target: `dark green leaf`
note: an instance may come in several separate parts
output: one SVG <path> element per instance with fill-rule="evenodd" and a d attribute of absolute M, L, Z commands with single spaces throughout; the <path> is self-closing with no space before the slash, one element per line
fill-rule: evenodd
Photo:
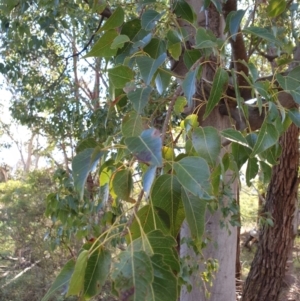
<path fill-rule="evenodd" d="M 257 157 L 252 157 L 254 158 L 249 158 L 248 161 L 246 172 L 246 182 L 249 187 L 251 186 L 251 182 L 250 181 L 254 178 L 255 178 L 258 172 L 258 162 L 256 158 Z"/>
<path fill-rule="evenodd" d="M 151 58 L 156 59 L 162 54 L 166 52 L 166 45 L 165 41 L 162 40 L 157 38 L 153 38 L 148 45 L 144 48 L 144 52 L 148 53 L 149 54 Z"/>
<path fill-rule="evenodd" d="M 213 109 L 219 102 L 222 97 L 223 92 L 227 89 L 229 77 L 227 71 L 219 67 L 214 77 L 213 83 L 206 108 L 205 113 L 203 118 L 205 118 L 210 114 Z"/>
<path fill-rule="evenodd" d="M 217 47 L 216 38 L 208 33 L 207 30 L 201 27 L 197 29 L 196 38 L 196 42 L 194 47 L 195 49 L 199 49 L 212 48 Z"/>
<path fill-rule="evenodd" d="M 122 124 L 122 133 L 125 138 L 128 137 L 132 137 L 139 136 L 142 132 L 144 129 L 143 123 L 142 119 L 138 113 L 134 111 L 132 111 L 128 113 L 127 114 L 123 119 Z"/>
<path fill-rule="evenodd" d="M 195 195 L 201 198 L 210 200 L 211 198 L 210 170 L 207 163 L 204 159 L 197 157 L 186 157 L 177 162 L 174 162 L 174 168 L 179 181 L 182 185 L 185 188 Z"/>
<path fill-rule="evenodd" d="M 111 46 L 114 40 L 118 35 L 117 31 L 113 29 L 110 30 L 105 32 L 95 44 L 91 50 L 84 56 L 87 57 L 111 57 L 115 55 L 116 55 L 117 51 L 116 49 L 111 49 Z"/>
<path fill-rule="evenodd" d="M 194 23 L 196 19 L 196 15 L 193 10 L 193 9 L 187 2 L 183 0 L 178 0 L 180 1 L 174 1 L 174 11 L 177 17 L 181 18 L 191 23 Z"/>
<path fill-rule="evenodd" d="M 251 156 L 253 157 L 258 154 L 264 151 L 275 144 L 278 140 L 279 136 L 278 132 L 273 124 L 271 124 L 264 122 L 259 132 L 257 140 L 252 153 Z"/>
<path fill-rule="evenodd" d="M 225 32 L 228 31 L 229 31 L 231 37 L 235 42 L 236 40 L 236 36 L 239 31 L 241 22 L 245 14 L 246 10 L 240 10 L 236 11 L 233 11 L 229 13 L 226 19 L 226 25 Z"/>
<path fill-rule="evenodd" d="M 195 49 L 189 50 L 188 49 L 184 51 L 183 59 L 185 64 L 188 70 L 189 69 L 195 64 L 193 63 L 197 62 L 201 57 L 201 53 L 200 51 Z"/>
<path fill-rule="evenodd" d="M 152 265 L 149 256 L 143 251 L 134 252 L 124 251 L 126 252 L 121 252 L 117 259 L 117 261 L 113 267 L 112 278 L 114 282 L 114 287 L 118 292 L 120 299 L 122 298 L 124 300 L 123 296 L 126 296 L 126 299 L 134 301 L 146 301 L 147 295 L 151 294 L 150 287 L 154 277 Z"/>
<path fill-rule="evenodd" d="M 123 10 L 119 5 L 110 17 L 109 17 L 105 23 L 98 31 L 98 33 L 104 31 L 105 31 L 116 28 L 122 25 L 124 21 L 124 12 Z"/>
<path fill-rule="evenodd" d="M 112 185 L 113 189 L 117 196 L 126 201 L 129 200 L 130 195 L 133 187 L 133 183 L 132 174 L 130 170 L 129 169 L 125 169 L 123 170 L 118 171 L 113 175 L 112 180 Z"/>
<path fill-rule="evenodd" d="M 76 189 L 79 193 L 81 198 L 83 197 L 84 186 L 88 175 L 91 170 L 93 170 L 96 165 L 103 154 L 100 150 L 96 148 L 94 149 L 88 148 L 83 151 L 75 156 L 72 162 L 72 173 L 74 180 L 74 185 Z"/>
<path fill-rule="evenodd" d="M 158 166 L 162 166 L 162 155 L 161 151 L 162 147 L 162 144 L 159 131 L 155 129 L 149 129 L 144 131 L 139 137 L 130 137 L 125 139 L 125 143 L 130 151 L 137 157 L 137 159 L 143 162 L 148 163 L 152 165 Z"/>
<path fill-rule="evenodd" d="M 265 28 L 251 26 L 253 27 L 244 28 L 243 32 L 254 35 L 255 36 L 261 38 L 265 40 L 276 44 L 277 45 L 283 44 L 278 40 L 269 30 Z"/>
<path fill-rule="evenodd" d="M 169 72 L 167 72 L 167 70 L 160 68 L 159 67 L 157 74 L 155 78 L 155 81 L 158 93 L 161 94 L 168 88 L 170 84 L 171 76 Z"/>
<path fill-rule="evenodd" d="M 163 53 L 155 60 L 151 58 L 145 56 L 143 57 L 138 57 L 137 56 L 136 61 L 141 73 L 141 75 L 146 85 L 149 85 L 152 78 L 154 74 L 162 63 L 165 61 L 166 57 L 166 53 Z"/>
<path fill-rule="evenodd" d="M 148 31 L 152 30 L 155 26 L 156 22 L 160 19 L 163 14 L 163 13 L 161 14 L 154 10 L 150 9 L 147 9 L 143 14 L 141 18 L 141 22 L 142 28 L 143 28 Z"/>
<path fill-rule="evenodd" d="M 293 110 L 289 110 L 288 113 L 289 116 L 293 122 L 294 123 L 299 127 L 300 127 L 300 114 L 298 109 L 291 109 Z"/>
<path fill-rule="evenodd" d="M 69 282 L 74 271 L 75 264 L 75 260 L 74 259 L 70 259 L 66 264 L 58 275 L 48 291 L 41 301 L 45 301 L 49 300 L 50 297 L 59 290 L 60 290 L 70 283 Z"/>
<path fill-rule="evenodd" d="M 251 150 L 247 147 L 238 143 L 232 143 L 231 147 L 232 151 L 232 154 L 239 170 L 240 170 L 242 166 L 243 166 L 250 156 L 251 152 Z"/>
<path fill-rule="evenodd" d="M 198 197 L 190 193 L 190 192 L 183 188 L 182 191 L 182 201 L 184 206 L 186 218 L 187 223 L 188 223 L 191 234 L 199 248 L 200 246 L 200 242 L 201 242 L 205 227 L 205 217 L 206 205 L 206 201 L 201 199 Z"/>
<path fill-rule="evenodd" d="M 110 251 L 99 248 L 91 254 L 88 259 L 87 264 L 84 280 L 84 294 L 85 298 L 89 299 L 99 294 L 107 278 L 110 271 L 111 259 Z"/>
<path fill-rule="evenodd" d="M 176 237 L 180 229 L 182 223 L 185 217 L 185 216 L 181 199 L 181 185 L 176 176 L 171 174 L 167 174 L 161 176 L 157 178 L 153 186 L 151 193 L 151 199 L 154 206 L 162 209 L 169 214 L 171 227 L 171 232 L 174 237 Z"/>
<path fill-rule="evenodd" d="M 148 104 L 149 99 L 152 89 L 150 86 L 145 86 L 147 87 L 137 88 L 136 90 L 132 91 L 130 91 L 127 95 L 129 99 L 132 103 L 134 108 L 137 112 L 137 113 L 142 114 L 144 111 L 145 106 Z"/>
<path fill-rule="evenodd" d="M 203 158 L 207 161 L 210 166 L 215 166 L 217 162 L 218 157 L 220 153 L 221 147 L 221 137 L 220 137 L 218 132 L 215 128 L 211 127 L 201 127 L 195 129 L 192 135 L 192 139 L 193 145 L 199 156 Z"/>
<path fill-rule="evenodd" d="M 126 83 L 130 81 L 134 78 L 134 73 L 129 67 L 121 65 L 120 65 L 108 70 L 109 79 L 115 88 L 124 88 Z"/>
<path fill-rule="evenodd" d="M 263 183 L 265 184 L 269 184 L 271 178 L 272 170 L 271 166 L 266 163 L 262 161 L 259 162 L 262 172 L 263 172 Z"/>

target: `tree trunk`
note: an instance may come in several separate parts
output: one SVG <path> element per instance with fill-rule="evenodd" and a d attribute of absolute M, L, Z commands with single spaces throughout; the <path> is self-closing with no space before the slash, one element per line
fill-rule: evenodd
<path fill-rule="evenodd" d="M 244 286 L 243 301 L 273 301 L 277 300 L 285 272 L 286 263 L 288 258 L 289 251 L 293 241 L 293 216 L 295 212 L 297 196 L 299 152 L 298 140 L 299 130 L 293 123 L 286 132 L 280 139 L 282 149 L 282 153 L 279 159 L 279 164 L 273 167 L 271 181 L 268 188 L 264 212 L 269 212 L 272 216 L 274 224 L 273 227 L 265 225 L 262 229 L 260 235 L 258 249 L 252 263 L 250 271 Z"/>

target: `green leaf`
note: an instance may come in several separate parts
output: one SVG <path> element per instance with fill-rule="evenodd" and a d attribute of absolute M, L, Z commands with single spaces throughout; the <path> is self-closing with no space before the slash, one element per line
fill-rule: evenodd
<path fill-rule="evenodd" d="M 144 235 L 143 235 L 133 241 L 129 247 L 129 248 L 133 248 L 134 251 L 145 251 L 149 257 L 154 254 L 158 254 L 163 256 L 164 263 L 168 265 L 174 271 L 179 272 L 180 268 L 179 263 L 178 256 L 177 252 L 175 248 L 177 245 L 176 239 L 169 235 L 165 235 L 161 230 L 154 230 Z"/>
<path fill-rule="evenodd" d="M 223 92 L 227 89 L 229 77 L 227 71 L 219 67 L 214 77 L 212 86 L 210 94 L 206 108 L 205 113 L 203 118 L 206 118 L 211 112 L 214 108 L 219 102 L 222 97 Z"/>
<path fill-rule="evenodd" d="M 257 140 L 252 152 L 251 157 L 253 157 L 258 154 L 264 151 L 274 145 L 278 140 L 279 136 L 278 132 L 273 124 L 271 124 L 264 122 L 259 132 Z"/>
<path fill-rule="evenodd" d="M 137 213 L 137 218 L 134 219 L 130 227 L 130 232 L 131 236 L 127 235 L 126 239 L 128 244 L 141 236 L 141 233 L 148 233 L 154 230 L 161 230 L 165 235 L 170 233 L 169 229 L 170 227 L 169 216 L 165 211 L 160 208 L 147 205 L 140 209 Z M 139 220 L 138 223 L 137 219 Z"/>
<path fill-rule="evenodd" d="M 199 49 L 212 48 L 217 47 L 216 38 L 210 34 L 209 34 L 207 30 L 201 27 L 197 29 L 196 36 L 196 42 L 194 47 L 195 49 Z"/>
<path fill-rule="evenodd" d="M 137 112 L 133 111 L 129 112 L 128 112 L 126 116 L 123 118 L 122 125 L 122 133 L 125 138 L 128 137 L 132 137 L 139 136 L 142 132 L 144 129 L 143 122 L 141 117 Z"/>
<path fill-rule="evenodd" d="M 198 67 L 194 69 L 196 70 L 190 70 L 187 74 L 183 82 L 182 83 L 182 87 L 183 91 L 188 103 L 188 107 L 192 107 L 193 103 L 193 99 L 192 98 L 196 91 L 196 83 L 199 67 Z"/>
<path fill-rule="evenodd" d="M 281 154 L 281 152 L 282 150 L 280 145 L 278 144 L 276 144 L 266 150 L 260 153 L 259 156 L 262 160 L 264 160 L 272 165 L 274 165 L 278 164 L 278 159 Z"/>
<path fill-rule="evenodd" d="M 114 287 L 118 292 L 120 299 L 124 297 L 125 295 L 127 300 L 137 301 L 141 301 L 146 300 L 148 294 L 150 294 L 150 287 L 153 280 L 153 270 L 150 258 L 144 251 L 140 251 L 134 252 L 124 251 L 126 252 L 121 252 L 117 259 L 117 261 L 113 267 L 112 278 L 114 282 Z"/>
<path fill-rule="evenodd" d="M 161 68 L 159 68 L 157 74 L 155 78 L 155 82 L 158 93 L 162 95 L 165 90 L 169 87 L 171 78 L 171 74 L 166 70 Z"/>
<path fill-rule="evenodd" d="M 288 111 L 288 116 L 290 117 L 294 124 L 296 124 L 299 128 L 300 126 L 300 114 L 298 109 L 292 109 Z"/>
<path fill-rule="evenodd" d="M 180 115 L 184 110 L 184 109 L 187 104 L 187 99 L 185 97 L 181 96 L 177 97 L 174 107 L 174 111 L 176 115 Z"/>
<path fill-rule="evenodd" d="M 99 29 L 97 33 L 104 31 L 105 31 L 116 28 L 122 25 L 124 21 L 124 12 L 123 10 L 119 5 L 110 17 L 109 17 L 103 26 Z"/>
<path fill-rule="evenodd" d="M 166 52 L 166 45 L 165 41 L 162 40 L 157 38 L 153 38 L 148 45 L 144 48 L 144 52 L 145 52 L 150 55 L 151 58 L 156 59 L 161 55 Z"/>
<path fill-rule="evenodd" d="M 185 120 L 181 122 L 181 127 L 187 131 L 185 132 L 189 132 L 192 129 L 194 129 L 198 127 L 199 125 L 198 119 L 198 115 L 194 114 L 193 114 L 186 116 Z"/>
<path fill-rule="evenodd" d="M 65 265 L 55 280 L 46 294 L 41 301 L 47 301 L 54 293 L 68 285 L 72 275 L 74 271 L 75 264 L 75 260 L 74 259 L 70 259 Z"/>
<path fill-rule="evenodd" d="M 271 179 L 272 170 L 271 166 L 266 163 L 262 161 L 259 161 L 260 167 L 263 173 L 263 183 L 265 184 L 269 184 L 269 183 Z"/>
<path fill-rule="evenodd" d="M 91 137 L 86 139 L 85 139 L 81 141 L 80 142 L 77 146 L 76 149 L 76 153 L 79 153 L 88 148 L 93 148 L 97 147 L 98 144 L 96 140 L 94 140 L 96 139 Z"/>
<path fill-rule="evenodd" d="M 197 62 L 201 57 L 201 52 L 198 50 L 194 49 L 190 50 L 186 49 L 184 52 L 183 59 L 185 64 L 188 70 L 189 69 L 195 64 L 193 63 Z"/>
<path fill-rule="evenodd" d="M 74 272 L 71 278 L 68 292 L 66 296 L 75 295 L 79 295 L 82 290 L 83 290 L 84 286 L 84 278 L 86 270 L 89 252 L 88 250 L 83 250 L 79 255 L 76 261 Z"/>
<path fill-rule="evenodd" d="M 90 51 L 84 56 L 87 57 L 111 57 L 116 55 L 117 51 L 116 49 L 111 49 L 111 46 L 114 40 L 118 35 L 118 33 L 116 30 L 112 29 L 113 30 L 106 31 L 95 44 Z"/>
<path fill-rule="evenodd" d="M 121 48 L 123 47 L 125 43 L 130 41 L 129 37 L 126 35 L 120 35 L 116 37 L 113 41 L 113 43 L 112 43 L 110 48 L 112 49 L 116 49 Z"/>
<path fill-rule="evenodd" d="M 183 221 L 185 217 L 183 209 L 183 205 L 181 199 L 181 185 L 176 176 L 171 174 L 164 174 L 166 175 L 159 176 L 156 180 L 153 186 L 151 193 L 151 198 L 153 206 L 157 207 L 162 209 L 169 214 L 170 220 L 170 227 L 172 235 L 176 237 L 180 230 Z"/>
<path fill-rule="evenodd" d="M 241 132 L 234 129 L 231 129 L 230 128 L 223 130 L 221 133 L 222 136 L 229 140 L 240 144 L 245 146 L 249 147 L 249 144 L 245 137 L 241 134 Z"/>
<path fill-rule="evenodd" d="M 253 27 L 244 28 L 243 32 L 250 34 L 263 39 L 270 42 L 274 43 L 277 45 L 283 44 L 269 31 L 269 30 L 265 28 L 251 26 Z"/>
<path fill-rule="evenodd" d="M 129 67 L 121 65 L 118 66 L 117 66 L 108 70 L 108 75 L 111 82 L 113 84 L 115 88 L 124 88 L 126 83 L 134 79 L 134 73 Z"/>
<path fill-rule="evenodd" d="M 93 149 L 89 148 L 88 148 L 83 151 L 75 156 L 72 162 L 72 173 L 74 181 L 74 185 L 76 189 L 79 193 L 81 198 L 83 197 L 84 187 L 87 178 L 90 171 L 94 169 L 99 160 L 103 154 L 98 148 Z"/>
<path fill-rule="evenodd" d="M 109 251 L 99 248 L 93 252 L 91 256 L 88 258 L 86 270 L 84 280 L 84 294 L 85 298 L 89 299 L 99 294 L 102 288 L 105 283 L 110 271 L 111 261 L 111 256 Z"/>
<path fill-rule="evenodd" d="M 177 278 L 171 270 L 169 266 L 165 264 L 163 256 L 158 254 L 151 257 L 151 261 L 153 270 L 154 278 L 151 288 L 151 296 L 147 297 L 146 301 L 164 301 L 168 300 L 173 301 L 178 300 L 178 287 Z"/>
<path fill-rule="evenodd" d="M 151 58 L 145 56 L 143 57 L 137 57 L 136 60 L 138 66 L 140 70 L 142 78 L 146 85 L 149 85 L 152 78 L 154 74 L 157 70 L 160 65 L 165 61 L 166 57 L 166 53 L 163 53 L 155 60 Z"/>
<path fill-rule="evenodd" d="M 188 190 L 194 195 L 207 200 L 211 199 L 211 195 L 210 172 L 209 167 L 207 163 L 204 159 L 197 157 L 186 157 L 177 162 L 174 162 L 174 168 L 178 179 L 182 186 Z"/>
<path fill-rule="evenodd" d="M 152 89 L 150 86 L 145 86 L 147 87 L 138 88 L 135 90 L 134 91 L 130 91 L 127 95 L 129 99 L 132 103 L 134 108 L 137 113 L 142 114 L 144 111 L 145 106 L 148 104 L 149 99 Z"/>
<path fill-rule="evenodd" d="M 148 197 L 149 193 L 151 189 L 151 187 L 154 181 L 156 174 L 157 167 L 155 166 L 149 166 L 149 167 L 143 176 L 143 188 L 146 196 Z"/>
<path fill-rule="evenodd" d="M 132 51 L 134 52 L 139 51 L 139 50 L 144 48 L 145 46 L 149 44 L 152 38 L 152 33 L 148 33 L 148 34 L 144 36 L 139 40 L 138 40 L 132 44 Z"/>
<path fill-rule="evenodd" d="M 113 189 L 117 196 L 126 201 L 129 200 L 130 195 L 133 188 L 133 183 L 132 174 L 130 170 L 129 169 L 125 169 L 123 170 L 118 171 L 113 175 L 112 180 L 112 185 Z"/>
<path fill-rule="evenodd" d="M 220 153 L 221 147 L 221 137 L 220 137 L 218 132 L 215 128 L 211 127 L 199 127 L 201 128 L 197 128 L 193 131 L 192 138 L 193 145 L 199 156 L 206 160 L 209 165 L 211 166 L 215 166 L 217 162 L 218 157 Z"/>
<path fill-rule="evenodd" d="M 191 23 L 194 23 L 196 19 L 196 15 L 193 9 L 187 2 L 183 0 L 178 0 L 180 1 L 174 1 L 174 11 L 177 17 L 180 18 L 181 18 Z"/>
<path fill-rule="evenodd" d="M 269 17 L 272 18 L 276 17 L 283 13 L 285 11 L 287 3 L 285 0 L 270 0 L 267 8 L 267 12 Z"/>
<path fill-rule="evenodd" d="M 154 10 L 150 9 L 148 9 L 142 14 L 141 21 L 142 28 L 143 28 L 148 31 L 152 30 L 155 26 L 157 20 L 158 21 L 164 13 L 161 13 L 161 14 Z"/>
<path fill-rule="evenodd" d="M 186 218 L 187 223 L 188 223 L 191 234 L 196 243 L 197 246 L 200 247 L 200 242 L 201 242 L 205 227 L 205 217 L 206 205 L 206 201 L 201 199 L 198 197 L 190 193 L 190 192 L 183 188 L 182 191 L 182 201 L 184 206 Z"/>
<path fill-rule="evenodd" d="M 170 54 L 175 61 L 179 60 L 179 58 L 182 52 L 182 49 L 181 42 L 178 42 L 178 43 L 170 45 L 169 47 L 168 45 L 168 50 Z"/>
<path fill-rule="evenodd" d="M 125 143 L 130 151 L 137 157 L 137 159 L 143 162 L 148 163 L 152 165 L 158 166 L 162 166 L 162 155 L 161 151 L 162 147 L 162 144 L 159 131 L 155 129 L 148 129 L 144 131 L 139 137 L 129 137 L 125 139 Z"/>
<path fill-rule="evenodd" d="M 236 11 L 231 11 L 228 15 L 226 19 L 226 25 L 225 32 L 229 31 L 230 34 L 232 39 L 235 41 L 236 41 L 236 36 L 239 31 L 241 22 L 245 14 L 246 10 L 240 10 Z"/>
<path fill-rule="evenodd" d="M 256 157 L 252 157 L 254 158 L 249 158 L 248 161 L 246 172 L 246 182 L 249 187 L 251 186 L 251 179 L 255 178 L 258 172 L 258 159 L 257 161 Z"/>
<path fill-rule="evenodd" d="M 232 151 L 232 154 L 239 170 L 240 170 L 242 166 L 243 166 L 250 156 L 251 152 L 251 150 L 243 145 L 236 143 L 232 143 L 231 147 Z"/>

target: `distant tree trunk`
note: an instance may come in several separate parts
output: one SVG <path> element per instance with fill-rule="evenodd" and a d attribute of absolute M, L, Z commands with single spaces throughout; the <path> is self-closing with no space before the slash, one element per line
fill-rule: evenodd
<path fill-rule="evenodd" d="M 260 234 L 258 249 L 251 266 L 251 269 L 245 283 L 242 301 L 273 301 L 277 300 L 283 279 L 285 275 L 285 268 L 289 253 L 293 240 L 293 218 L 296 207 L 298 180 L 299 152 L 298 138 L 299 132 L 298 128 L 293 123 L 286 132 L 280 139 L 282 149 L 282 153 L 279 159 L 279 164 L 273 167 L 271 181 L 268 188 L 264 212 L 269 212 L 272 216 L 274 223 L 274 227 L 264 225 Z"/>

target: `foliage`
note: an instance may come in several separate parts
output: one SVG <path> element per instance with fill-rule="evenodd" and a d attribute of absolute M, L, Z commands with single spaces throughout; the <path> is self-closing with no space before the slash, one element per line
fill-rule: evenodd
<path fill-rule="evenodd" d="M 122 300 L 177 300 L 181 285 L 189 285 L 186 275 L 193 271 L 179 259 L 176 250 L 178 232 L 184 219 L 188 222 L 193 240 L 190 244 L 198 255 L 206 244 L 203 240 L 205 211 L 221 209 L 225 217 L 237 215 L 237 207 L 229 186 L 239 177 L 239 169 L 247 163 L 246 180 L 248 186 L 258 173 L 260 164 L 267 180 L 279 154 L 278 138 L 292 122 L 297 123 L 297 112 L 285 110 L 279 101 L 279 90 L 286 90 L 299 104 L 299 66 L 284 75 L 278 73 L 287 67 L 291 54 L 280 40 L 284 33 L 295 34 L 283 26 L 278 26 L 279 35 L 271 27 L 272 23 L 263 25 L 254 23 L 243 30 L 251 45 L 267 47 L 271 44 L 279 52 L 287 53 L 288 59 L 281 63 L 270 80 L 257 81 L 260 72 L 251 61 L 242 63 L 250 70 L 249 76 L 226 70 L 221 58 L 225 57 L 228 40 L 219 39 L 211 31 L 198 26 L 195 9 L 183 0 L 173 2 L 171 8 L 168 1 L 141 1 L 136 9 L 136 3 L 116 1 L 111 4 L 109 18 L 96 31 L 96 41 L 81 60 L 85 62 L 79 70 L 88 74 L 95 71 L 98 75 L 96 85 L 98 90 L 101 79 L 105 88 L 94 97 L 84 98 L 82 93 L 89 92 L 87 81 L 80 93 L 77 89 L 79 85 L 77 63 L 76 40 L 83 49 L 84 39 L 95 25 L 97 17 L 105 12 L 106 6 L 91 1 L 68 3 L 56 1 L 54 6 L 41 1 L 25 2 L 24 6 L 16 2 L 16 7 L 6 0 L 2 6 L 10 15 L 19 14 L 26 22 L 18 27 L 18 18 L 9 19 L 2 14 L 2 27 L 7 30 L 6 50 L 14 43 L 18 44 L 7 57 L 7 63 L 1 65 L 1 71 L 14 85 L 21 80 L 19 98 L 12 108 L 15 117 L 23 122 L 41 129 L 63 145 L 67 143 L 71 149 L 77 144 L 77 153 L 72 160 L 72 173 L 59 169 L 56 175 L 59 188 L 47 197 L 46 215 L 56 226 L 57 244 L 75 236 L 87 239 L 75 261 L 68 262 L 42 301 L 48 300 L 63 284 L 68 284 L 67 296 L 74 295 L 85 301 L 97 295 L 108 278 L 113 283 L 112 292 Z M 199 127 L 200 108 L 196 108 L 195 113 L 184 118 L 182 102 L 193 108 L 195 97 L 199 101 L 197 85 L 211 64 L 211 57 L 215 57 L 216 70 L 212 80 L 204 81 L 210 95 L 202 95 L 203 118 L 209 118 L 224 100 L 232 98 L 228 91 L 234 91 L 238 114 L 249 124 L 250 108 L 241 96 L 237 78 L 245 77 L 252 96 L 256 96 L 257 110 L 264 119 L 260 130 L 255 132 L 232 128 L 221 130 L 216 127 Z M 245 12 L 241 12 L 227 17 L 227 28 L 230 34 L 235 35 Z M 59 60 L 69 48 L 67 40 L 72 43 L 73 75 L 64 69 L 63 60 Z M 269 18 L 291 13 L 286 8 L 273 6 L 275 1 L 271 1 L 266 12 Z M 196 29 L 192 49 L 185 49 L 190 36 L 183 23 Z M 209 282 L 217 265 L 213 262 L 202 276 L 202 280 Z M 32 65 L 33 50 L 42 69 L 36 70 L 26 65 L 29 58 Z M 187 71 L 182 75 L 176 73 L 172 67 L 179 60 Z M 44 67 L 49 71 L 42 77 L 38 74 Z M 184 147 L 178 144 L 181 135 L 185 139 Z M 233 143 L 230 151 L 224 141 Z M 228 205 L 223 204 L 224 197 L 228 198 Z M 31 76 L 22 76 L 24 72 Z"/>

